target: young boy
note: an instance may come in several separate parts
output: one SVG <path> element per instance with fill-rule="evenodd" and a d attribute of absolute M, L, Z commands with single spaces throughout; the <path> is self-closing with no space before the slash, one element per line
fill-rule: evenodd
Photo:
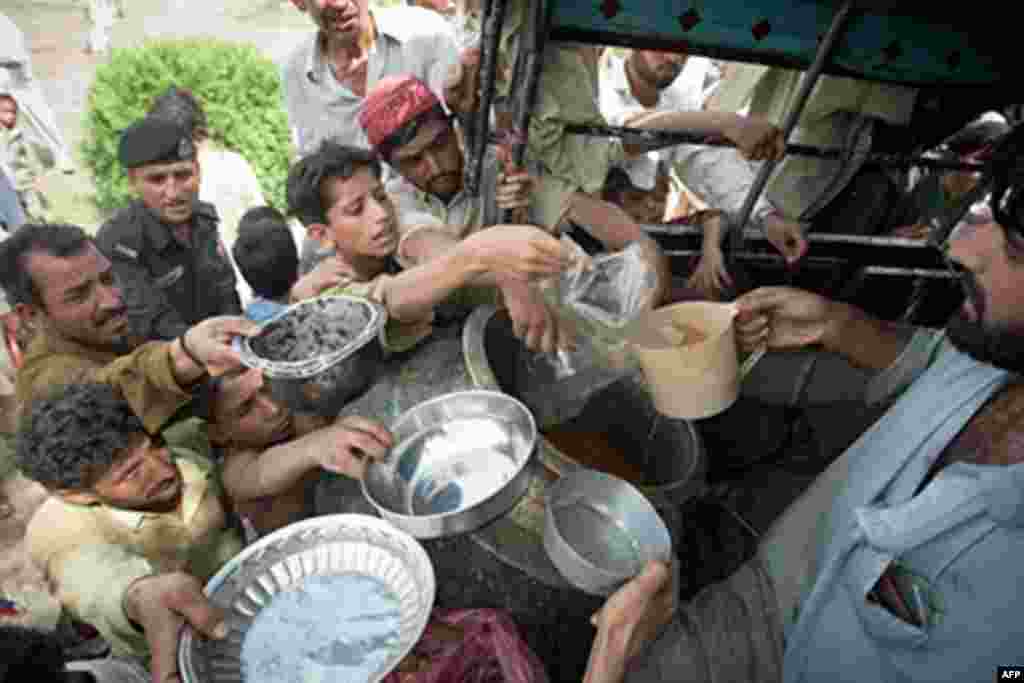
<path fill-rule="evenodd" d="M 24 417 L 19 430 L 16 457 L 22 473 L 46 487 L 51 495 L 35 513 L 26 530 L 26 547 L 33 560 L 46 576 L 63 606 L 76 618 L 94 625 L 111 644 L 113 656 L 143 657 L 148 654 L 146 635 L 134 627 L 125 603 L 137 581 L 158 572 L 186 572 L 203 583 L 242 548 L 242 537 L 232 515 L 233 504 L 271 497 L 292 487 L 305 473 L 321 468 L 350 476 L 361 476 L 368 460 L 382 457 L 392 445 L 390 434 L 378 423 L 351 417 L 308 435 L 263 447 L 290 434 L 290 419 L 286 411 L 262 412 L 262 400 L 254 416 L 245 408 L 234 415 L 237 441 L 247 417 L 250 450 L 231 453 L 220 467 L 202 453 L 204 437 L 188 444 L 165 441 L 161 435 L 150 435 L 116 388 L 101 384 L 70 384 L 54 395 L 36 402 Z"/>
<path fill-rule="evenodd" d="M 0 91 L 0 168 L 12 182 L 16 193 L 29 222 L 46 222 L 48 203 L 38 187 L 38 180 L 46 170 L 43 161 L 38 152 L 25 136 L 18 124 L 19 104 L 11 92 Z"/>
<path fill-rule="evenodd" d="M 298 279 L 299 258 L 294 239 L 283 215 L 271 206 L 250 209 L 244 213 L 239 223 L 237 240 L 232 248 L 232 254 L 239 270 L 253 291 L 255 297 L 245 308 L 245 316 L 255 322 L 263 322 L 283 311 L 289 303 L 289 292 Z"/>
<path fill-rule="evenodd" d="M 401 271 L 395 259 L 400 237 L 399 218 L 389 195 L 381 181 L 381 161 L 370 152 L 325 141 L 317 151 L 295 162 L 289 173 L 287 184 L 288 209 L 304 223 L 310 236 L 335 253 L 321 265 L 336 265 L 341 282 L 327 293 L 342 293 L 365 297 L 386 306 L 389 318 L 380 340 L 384 349 L 395 353 L 409 350 L 431 333 L 435 307 L 458 290 L 468 287 L 494 287 L 498 276 L 525 281 L 533 277 L 555 275 L 571 263 L 557 239 L 535 227 L 524 225 L 496 225 L 448 246 L 436 257 Z M 293 291 L 293 299 L 302 298 Z"/>

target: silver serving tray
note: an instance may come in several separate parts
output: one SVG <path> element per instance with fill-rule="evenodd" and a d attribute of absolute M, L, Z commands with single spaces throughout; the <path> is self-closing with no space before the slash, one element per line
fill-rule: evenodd
<path fill-rule="evenodd" d="M 205 591 L 213 603 L 226 611 L 229 634 L 225 640 L 208 640 L 186 626 L 179 643 L 179 669 L 184 683 L 243 683 L 241 655 L 246 633 L 261 610 L 268 606 L 276 595 L 297 587 L 308 577 L 358 573 L 383 581 L 398 599 L 400 615 L 399 642 L 393 653 L 368 683 L 379 681 L 405 657 L 419 639 L 426 626 L 435 598 L 435 575 L 427 553 L 414 538 L 383 520 L 366 515 L 340 514 L 319 517 L 290 525 L 259 540 L 230 561 L 208 582 Z"/>

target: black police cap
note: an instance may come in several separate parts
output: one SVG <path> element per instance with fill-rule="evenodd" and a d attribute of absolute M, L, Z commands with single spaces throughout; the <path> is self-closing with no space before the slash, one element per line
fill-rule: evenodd
<path fill-rule="evenodd" d="M 146 117 L 130 126 L 122 132 L 119 145 L 119 161 L 124 168 L 129 169 L 155 163 L 170 163 L 195 159 L 195 145 L 185 129 L 174 122 L 154 117 Z"/>

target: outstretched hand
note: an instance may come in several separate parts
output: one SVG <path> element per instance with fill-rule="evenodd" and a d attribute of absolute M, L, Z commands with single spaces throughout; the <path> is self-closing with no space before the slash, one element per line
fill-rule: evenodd
<path fill-rule="evenodd" d="M 383 459 L 393 445 L 393 436 L 383 425 L 376 421 L 356 416 L 349 416 L 324 429 L 322 436 L 327 442 L 326 447 L 317 451 L 317 456 L 320 466 L 329 471 L 348 476 L 355 479 L 362 479 L 365 474 L 369 461 Z"/>
<path fill-rule="evenodd" d="M 240 365 L 241 363 L 238 353 L 232 346 L 233 339 L 238 336 L 253 336 L 260 330 L 260 325 L 244 318 L 231 316 L 220 316 L 204 320 L 187 330 L 183 338 L 187 341 L 188 348 L 212 375 L 222 374 Z"/>
<path fill-rule="evenodd" d="M 188 623 L 204 636 L 219 640 L 228 636 L 228 629 L 223 611 L 211 604 L 204 593 L 202 585 L 195 577 L 183 572 L 175 572 L 144 577 L 131 584 L 125 596 L 124 603 L 126 615 L 142 627 L 151 650 L 150 668 L 154 683 L 170 683 L 181 680 L 177 666 L 178 639 L 183 624 Z"/>
<path fill-rule="evenodd" d="M 822 342 L 830 332 L 833 322 L 833 305 L 828 299 L 808 291 L 786 287 L 762 287 L 740 297 L 734 302 L 738 310 L 735 322 L 737 342 L 741 350 L 748 352 L 765 343 L 769 349 L 795 349 Z"/>
<path fill-rule="evenodd" d="M 466 115 L 476 110 L 479 105 L 478 91 L 480 78 L 480 64 L 481 52 L 479 47 L 472 47 L 464 50 L 460 53 L 459 58 L 452 66 L 445 81 L 444 88 L 445 102 L 450 110 L 459 115 Z"/>
<path fill-rule="evenodd" d="M 663 627 L 669 623 L 677 608 L 677 592 L 671 568 L 663 562 L 649 562 L 642 573 L 618 590 L 590 620 L 597 629 L 583 683 L 618 683 L 623 680 L 628 663 L 649 643 L 655 639 Z"/>

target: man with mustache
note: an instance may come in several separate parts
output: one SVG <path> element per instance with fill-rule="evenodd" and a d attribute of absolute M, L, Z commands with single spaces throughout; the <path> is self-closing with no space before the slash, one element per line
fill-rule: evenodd
<path fill-rule="evenodd" d="M 19 229 L 0 245 L 0 284 L 23 325 L 31 326 L 34 332 L 16 376 L 16 397 L 22 406 L 63 384 L 84 381 L 111 382 L 119 387 L 149 430 L 159 429 L 187 402 L 205 374 L 206 361 L 229 365 L 237 364 L 236 354 L 226 345 L 233 335 L 250 333 L 257 326 L 240 318 L 215 318 L 201 322 L 170 343 L 139 344 L 130 333 L 126 307 L 111 262 L 99 252 L 91 238 L 78 226 L 28 224 Z"/>
<path fill-rule="evenodd" d="M 512 209 L 519 213 L 517 220 L 552 230 L 560 226 L 560 219 L 550 223 L 538 206 L 545 182 L 533 178 L 542 176 L 513 167 L 506 147 L 485 159 L 479 196 L 469 195 L 464 189 L 468 150 L 464 129 L 448 116 L 425 82 L 409 75 L 382 79 L 369 94 L 359 119 L 374 150 L 401 176 L 387 186 L 399 206 L 404 232 L 397 254 L 401 263 L 423 263 L 448 249 L 452 243 L 500 221 L 500 209 Z M 663 300 L 671 279 L 666 258 L 656 243 L 642 231 L 633 219 L 619 207 L 580 191 L 567 194 L 562 216 L 584 227 L 610 251 L 618 251 L 635 242 L 640 244 L 647 261 L 659 276 L 659 290 L 651 297 L 655 305 Z M 531 299 L 532 293 L 515 281 L 499 283 L 517 332 L 530 348 L 552 351 L 561 341 L 543 306 Z M 712 115 L 701 112 L 681 112 L 664 123 L 665 127 L 693 126 L 730 137 L 759 151 L 762 147 L 774 149 L 778 131 L 773 126 L 735 115 Z M 627 144 L 626 153 L 633 154 L 640 151 Z"/>
<path fill-rule="evenodd" d="M 963 280 L 967 299 L 943 330 L 919 329 L 873 319 L 860 309 L 793 288 L 761 288 L 738 299 L 737 335 L 742 348 L 790 349 L 817 346 L 876 373 L 868 387 L 868 398 L 895 400 L 888 412 L 823 473 L 762 538 L 756 557 L 724 582 L 707 587 L 688 604 L 677 606 L 665 567 L 652 566 L 610 601 L 595 619 L 598 629 L 587 680 L 594 683 L 628 680 L 710 681 L 989 681 L 997 667 L 1019 657 L 1024 630 L 1019 617 L 1024 604 L 1020 558 L 1024 553 L 1024 382 L 1024 302 L 1018 294 L 1024 285 L 1024 128 L 1019 126 L 996 151 L 990 167 L 993 176 L 970 197 L 974 202 L 943 247 L 951 267 Z"/>
<path fill-rule="evenodd" d="M 390 75 L 411 74 L 425 81 L 437 93 L 445 92 L 454 99 L 472 81 L 473 69 L 462 69 L 452 30 L 441 16 L 431 10 L 405 6 L 371 10 L 367 0 L 291 0 L 299 11 L 308 13 L 318 31 L 290 55 L 282 70 L 284 100 L 299 155 L 311 153 L 325 140 L 360 148 L 368 148 L 365 136 L 357 121 L 357 115 L 369 90 L 381 79 Z"/>
<path fill-rule="evenodd" d="M 453 245 L 435 257 L 401 271 L 394 257 L 400 245 L 401 220 L 381 179 L 381 162 L 371 152 L 324 142 L 316 153 L 308 155 L 293 165 L 288 178 L 287 191 L 289 210 L 306 225 L 309 236 L 331 251 L 346 276 L 339 285 L 323 294 L 346 293 L 369 298 L 385 305 L 390 316 L 380 342 L 387 351 L 405 351 L 430 334 L 435 307 L 456 292 L 472 286 L 492 287 L 500 279 L 514 279 L 524 283 L 531 277 L 557 274 L 569 264 L 559 240 L 529 225 L 503 225 L 477 233 Z"/>
<path fill-rule="evenodd" d="M 601 110 L 610 125 L 661 128 L 668 112 L 699 112 L 704 110 L 708 76 L 712 67 L 710 60 L 681 53 L 633 49 L 624 58 L 610 56 L 603 72 L 600 86 Z M 736 219 L 755 177 L 755 167 L 735 149 L 695 145 L 681 145 L 650 154 L 670 163 L 680 181 L 709 207 Z M 734 285 L 721 248 L 725 224 L 712 212 L 698 217 L 704 232 L 702 253 L 688 284 L 703 296 L 719 299 Z M 762 197 L 754 207 L 753 224 L 762 228 L 770 242 L 792 263 L 800 259 L 807 250 L 807 242 L 799 223 L 782 220 L 768 201 Z"/>
<path fill-rule="evenodd" d="M 214 206 L 198 201 L 200 172 L 194 143 L 189 133 L 173 122 L 155 117 L 147 117 L 133 124 L 122 133 L 119 145 L 119 161 L 128 173 L 130 183 L 139 198 L 118 212 L 100 228 L 96 239 L 99 249 L 111 262 L 123 289 L 132 333 L 143 340 L 172 339 L 181 335 L 189 326 L 212 316 L 241 314 L 234 269 L 218 233 L 219 220 Z"/>

